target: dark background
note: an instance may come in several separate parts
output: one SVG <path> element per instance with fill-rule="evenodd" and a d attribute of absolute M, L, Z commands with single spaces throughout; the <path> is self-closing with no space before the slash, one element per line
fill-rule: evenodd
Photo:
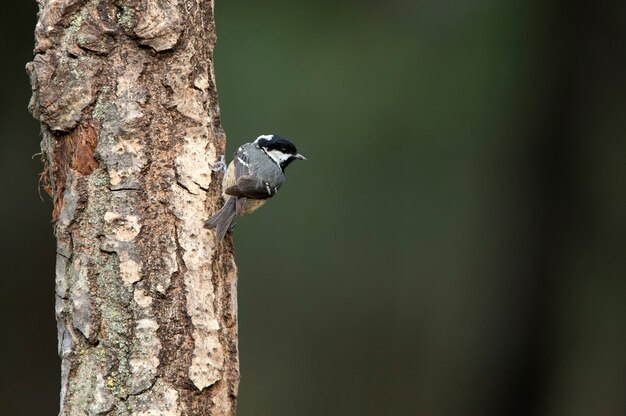
<path fill-rule="evenodd" d="M 239 275 L 241 371 L 240 415 L 625 415 L 626 407 L 626 2 L 587 2 L 474 0 L 311 1 L 217 1 L 216 70 L 223 120 L 230 150 L 262 133 L 278 132 L 292 138 L 309 161 L 292 165 L 280 196 L 253 216 L 240 220 L 235 237 Z M 23 67 L 32 57 L 36 2 L 23 0 L 4 3 L 0 39 L 2 46 L 0 248 L 3 275 L 0 411 L 6 415 L 56 415 L 60 375 L 54 316 L 54 250 L 48 198 L 38 196 L 39 128 L 26 109 L 31 90 Z"/>

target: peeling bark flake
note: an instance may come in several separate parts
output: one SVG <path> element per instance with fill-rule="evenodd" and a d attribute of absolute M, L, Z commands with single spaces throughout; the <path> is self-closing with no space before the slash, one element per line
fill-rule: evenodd
<path fill-rule="evenodd" d="M 94 156 L 94 152 L 97 142 L 97 138 L 95 130 L 90 126 L 79 126 L 71 132 L 53 140 L 54 149 L 52 153 L 53 157 L 54 195 L 53 221 L 58 221 L 63 206 L 66 187 L 71 187 L 75 182 L 74 176 L 79 174 L 85 176 L 89 175 L 98 168 L 98 163 Z M 73 198 L 76 202 L 79 197 L 77 190 L 73 190 L 68 198 Z"/>

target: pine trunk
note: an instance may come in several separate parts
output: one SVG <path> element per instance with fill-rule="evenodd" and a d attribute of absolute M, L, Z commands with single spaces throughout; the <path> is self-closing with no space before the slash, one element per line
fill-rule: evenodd
<path fill-rule="evenodd" d="M 225 138 L 220 122 L 213 66 L 215 38 L 213 0 L 40 0 L 34 61 L 27 65 L 34 93 L 29 107 L 41 124 L 44 168 L 42 183 L 54 200 L 53 216 L 57 243 L 56 288 L 59 353 L 62 359 L 61 415 L 235 415 L 239 375 L 237 344 L 236 269 L 230 239 L 218 246 L 212 233 L 203 229 L 203 221 L 221 205 L 219 174 L 210 171 L 211 164 L 224 152 Z"/>

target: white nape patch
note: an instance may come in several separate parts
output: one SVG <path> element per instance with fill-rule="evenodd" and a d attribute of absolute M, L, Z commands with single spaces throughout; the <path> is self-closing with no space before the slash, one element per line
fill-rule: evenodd
<path fill-rule="evenodd" d="M 257 138 L 254 142 L 254 143 L 258 143 L 258 141 L 262 139 L 270 140 L 275 136 L 272 134 L 264 134 L 266 135 L 261 135 L 257 137 Z"/>
<path fill-rule="evenodd" d="M 237 157 L 238 161 L 242 164 L 247 167 L 250 167 L 250 164 L 242 159 L 241 157 Z"/>
<path fill-rule="evenodd" d="M 286 154 L 282 152 L 279 150 L 269 150 L 263 149 L 269 157 L 275 161 L 279 166 L 284 162 L 289 159 L 292 155 L 290 154 Z"/>
<path fill-rule="evenodd" d="M 269 194 L 271 195 L 272 194 L 271 189 L 268 183 L 269 182 L 264 181 L 266 189 L 268 193 Z"/>

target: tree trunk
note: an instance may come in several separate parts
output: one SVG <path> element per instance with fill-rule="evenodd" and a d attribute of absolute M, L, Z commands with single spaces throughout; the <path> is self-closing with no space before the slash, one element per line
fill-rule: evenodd
<path fill-rule="evenodd" d="M 218 247 L 213 234 L 203 229 L 203 222 L 221 203 L 220 175 L 210 171 L 211 164 L 224 152 L 225 138 L 220 122 L 212 59 L 215 41 L 213 0 L 41 0 L 34 60 L 26 66 L 34 89 L 30 109 L 41 124 L 44 168 L 42 183 L 52 196 L 57 247 L 56 288 L 59 353 L 62 359 L 61 415 L 235 415 L 239 375 L 238 364 L 236 306 L 236 271 L 230 239 Z"/>

